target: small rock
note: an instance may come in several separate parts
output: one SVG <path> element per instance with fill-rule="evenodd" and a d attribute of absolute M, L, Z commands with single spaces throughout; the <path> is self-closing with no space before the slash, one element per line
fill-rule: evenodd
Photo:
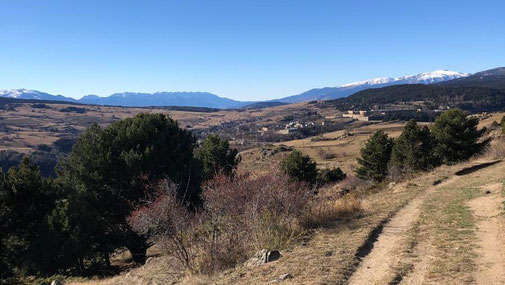
<path fill-rule="evenodd" d="M 438 179 L 440 180 L 436 180 L 433 182 L 433 186 L 435 186 L 443 182 L 441 181 L 443 180 Z"/>
<path fill-rule="evenodd" d="M 259 266 L 268 262 L 271 262 L 276 260 L 280 258 L 281 256 L 280 252 L 277 250 L 269 251 L 266 249 L 264 249 L 258 252 L 245 263 L 245 266 L 250 267 Z"/>
<path fill-rule="evenodd" d="M 292 275 L 288 273 L 289 274 L 284 274 L 279 277 L 279 280 L 283 281 L 289 279 L 293 278 L 293 277 Z"/>
<path fill-rule="evenodd" d="M 390 182 L 388 186 L 389 188 L 390 189 L 391 189 L 397 184 L 394 182 Z"/>
<path fill-rule="evenodd" d="M 484 193 L 487 194 L 491 194 L 491 191 L 488 190 Z"/>
<path fill-rule="evenodd" d="M 51 285 L 64 285 L 64 283 L 62 281 L 58 280 L 53 280 L 51 283 Z"/>
<path fill-rule="evenodd" d="M 328 251 L 325 253 L 325 257 L 326 255 L 328 257 L 333 255 L 333 251 Z"/>

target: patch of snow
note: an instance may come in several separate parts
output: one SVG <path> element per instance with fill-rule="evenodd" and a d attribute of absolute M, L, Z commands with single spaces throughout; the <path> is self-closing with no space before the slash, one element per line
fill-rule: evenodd
<path fill-rule="evenodd" d="M 36 94 L 40 92 L 34 90 L 20 89 L 11 89 L 9 90 L 0 90 L 0 97 L 18 98 L 22 96 L 24 94 L 30 93 L 31 94 Z"/>
<path fill-rule="evenodd" d="M 469 76 L 471 74 L 445 70 L 435 70 L 435 71 L 417 74 L 418 75 L 412 75 L 404 76 L 393 78 L 383 77 L 371 79 L 368 80 L 341 85 L 338 87 L 352 87 L 368 85 L 376 85 L 393 83 L 404 84 L 413 84 L 417 83 L 422 84 L 428 84 L 440 82 Z"/>

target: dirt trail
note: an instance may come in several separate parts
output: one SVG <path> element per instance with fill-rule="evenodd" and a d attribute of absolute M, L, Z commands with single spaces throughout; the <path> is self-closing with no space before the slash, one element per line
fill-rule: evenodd
<path fill-rule="evenodd" d="M 351 277 L 348 283 L 352 285 L 371 284 L 387 284 L 393 279 L 395 274 L 394 267 L 398 264 L 400 256 L 401 248 L 411 226 L 419 218 L 420 212 L 420 206 L 426 196 L 437 188 L 451 183 L 459 177 L 454 176 L 436 186 L 431 187 L 411 201 L 394 216 L 384 227 L 378 238 L 374 243 L 370 253 L 363 259 L 360 265 Z"/>
<path fill-rule="evenodd" d="M 475 273 L 475 280 L 477 284 L 487 285 L 500 284 L 505 284 L 505 236 L 503 235 L 505 227 L 503 215 L 501 215 L 503 207 L 501 193 L 502 183 L 494 183 L 482 187 L 484 195 L 469 202 L 468 204 L 473 211 L 477 221 L 477 228 L 476 233 L 478 240 L 478 246 L 476 249 L 477 256 L 476 260 L 477 269 Z"/>
<path fill-rule="evenodd" d="M 433 253 L 434 249 L 428 240 L 423 240 L 415 247 L 414 253 L 417 257 L 414 263 L 415 265 L 412 271 L 405 277 L 403 279 L 399 284 L 406 285 L 413 285 L 422 284 L 425 280 L 429 267 L 431 263 L 434 259 Z"/>

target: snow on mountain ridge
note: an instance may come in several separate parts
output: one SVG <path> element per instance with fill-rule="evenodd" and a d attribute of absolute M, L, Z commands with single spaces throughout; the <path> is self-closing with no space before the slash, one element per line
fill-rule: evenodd
<path fill-rule="evenodd" d="M 376 85 L 392 83 L 404 83 L 408 84 L 417 83 L 427 84 L 450 80 L 469 76 L 469 73 L 462 73 L 453 71 L 445 70 L 434 70 L 436 71 L 422 73 L 414 75 L 410 75 L 393 78 L 389 77 L 383 77 L 375 78 L 363 81 L 350 83 L 338 86 L 341 87 L 351 87 L 367 85 Z"/>
<path fill-rule="evenodd" d="M 22 95 L 28 93 L 37 93 L 38 91 L 24 89 L 24 88 L 22 89 L 13 89 L 7 90 L 9 89 L 1 90 L 0 91 L 0 97 L 18 98 Z"/>

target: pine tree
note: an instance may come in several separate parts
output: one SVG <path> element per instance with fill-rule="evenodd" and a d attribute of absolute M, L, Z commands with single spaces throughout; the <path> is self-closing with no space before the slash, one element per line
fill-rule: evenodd
<path fill-rule="evenodd" d="M 303 155 L 303 153 L 297 150 L 294 150 L 286 157 L 281 161 L 280 166 L 282 170 L 286 173 L 292 178 L 298 181 L 302 181 L 310 183 L 315 183 L 317 177 L 317 173 L 316 164 L 308 155 Z"/>
<path fill-rule="evenodd" d="M 106 264 L 109 254 L 119 247 L 125 247 L 129 249 L 135 261 L 142 263 L 145 259 L 148 246 L 147 237 L 137 235 L 127 224 L 127 218 L 148 194 L 148 186 L 156 183 L 165 178 L 179 185 L 178 197 L 190 201 L 199 200 L 200 183 L 199 172 L 194 169 L 195 163 L 193 153 L 195 141 L 191 133 L 180 128 L 176 121 L 162 114 L 140 114 L 135 117 L 116 122 L 105 128 L 95 125 L 89 128 L 77 141 L 67 159 L 60 164 L 58 179 L 65 185 L 71 185 L 77 193 L 71 197 L 79 197 L 86 202 L 91 213 L 98 214 L 97 225 L 101 227 L 101 231 L 93 230 L 88 238 L 95 241 L 97 250 L 101 253 Z"/>
<path fill-rule="evenodd" d="M 235 169 L 240 160 L 237 156 L 238 152 L 236 149 L 230 149 L 228 141 L 220 139 L 218 135 L 214 134 L 211 134 L 204 140 L 202 144 L 195 152 L 196 158 L 201 162 L 203 170 L 202 177 L 203 175 L 203 180 L 208 180 L 215 176 L 216 174 L 221 172 L 227 175 L 231 175 Z"/>
<path fill-rule="evenodd" d="M 361 149 L 361 157 L 357 159 L 360 166 L 357 172 L 357 176 L 362 179 L 371 179 L 377 181 L 381 181 L 385 179 L 388 173 L 388 163 L 390 159 L 393 145 L 393 140 L 386 135 L 382 130 L 380 130 L 373 134 L 366 144 L 365 147 Z"/>
<path fill-rule="evenodd" d="M 434 140 L 427 125 L 420 129 L 415 120 L 411 120 L 406 124 L 402 133 L 394 142 L 390 163 L 390 167 L 397 167 L 404 172 L 415 171 L 422 171 L 427 170 L 438 164 L 434 154 Z"/>
<path fill-rule="evenodd" d="M 488 144 L 489 140 L 479 141 L 481 137 L 485 132 L 485 128 L 477 131 L 478 118 L 472 117 L 468 117 L 466 113 L 459 109 L 453 109 L 445 112 L 437 118 L 432 128 L 432 132 L 436 141 L 435 154 L 445 163 L 452 163 L 468 159 L 473 155 L 482 151 L 484 147 Z"/>

